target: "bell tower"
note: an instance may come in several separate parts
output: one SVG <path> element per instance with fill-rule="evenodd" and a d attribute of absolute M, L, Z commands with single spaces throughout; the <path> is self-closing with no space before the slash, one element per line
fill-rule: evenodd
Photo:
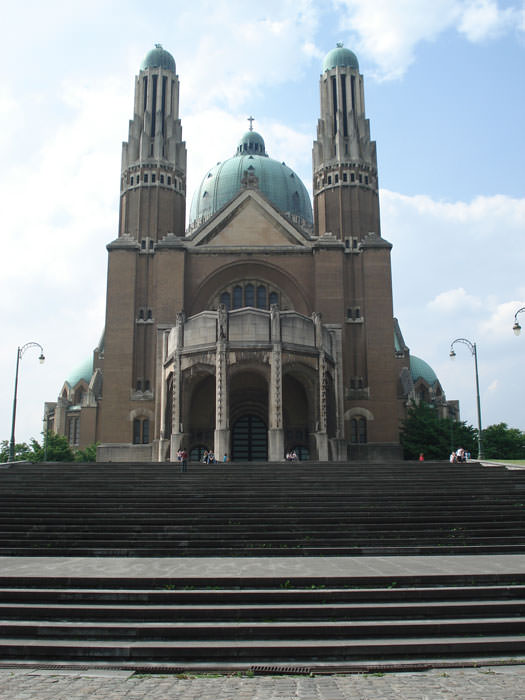
<path fill-rule="evenodd" d="M 320 242 L 330 241 L 342 251 L 339 270 L 327 251 L 318 256 L 318 266 L 324 260 L 319 277 L 318 308 L 322 310 L 324 319 L 341 325 L 342 341 L 342 382 L 345 440 L 348 457 L 374 459 L 373 455 L 399 454 L 397 392 L 397 370 L 395 356 L 390 251 L 392 245 L 381 237 L 376 144 L 370 138 L 370 125 L 365 113 L 363 76 L 359 72 L 358 60 L 353 52 L 339 44 L 325 56 L 320 81 L 320 116 L 313 148 L 314 227 Z M 322 291 L 326 279 L 337 280 L 337 292 L 324 299 Z"/>
<path fill-rule="evenodd" d="M 321 112 L 317 128 L 317 138 L 313 147 L 313 181 L 315 229 L 318 235 L 329 232 L 341 240 L 350 240 L 350 246 L 354 245 L 370 232 L 380 235 L 377 162 L 375 142 L 370 140 L 369 121 L 365 115 L 363 77 L 359 72 L 358 60 L 354 53 L 339 44 L 325 58 L 320 83 L 320 98 Z"/>
<path fill-rule="evenodd" d="M 158 330 L 164 323 L 174 323 L 176 310 L 183 308 L 181 260 L 168 262 L 162 252 L 166 240 L 172 241 L 177 253 L 183 247 L 182 240 L 185 235 L 186 151 L 179 114 L 179 84 L 174 57 L 158 44 L 145 56 L 135 81 L 133 117 L 130 121 L 128 141 L 123 143 L 120 190 L 119 236 L 107 246 L 109 252 L 104 352 L 104 383 L 100 423 L 100 438 L 103 443 L 134 444 L 134 456 L 140 459 L 140 449 L 150 458 L 153 441 L 158 438 L 160 421 L 155 414 L 155 398 L 158 391 L 157 380 Z"/>
<path fill-rule="evenodd" d="M 186 151 L 179 114 L 179 83 L 174 58 L 158 44 L 145 57 L 135 81 L 134 116 L 129 125 L 129 140 L 123 143 L 122 154 L 119 236 L 127 234 L 149 246 L 170 232 L 183 237 L 185 229 Z"/>

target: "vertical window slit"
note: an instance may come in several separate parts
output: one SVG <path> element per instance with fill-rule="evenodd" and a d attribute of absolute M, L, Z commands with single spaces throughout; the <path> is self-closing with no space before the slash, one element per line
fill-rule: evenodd
<path fill-rule="evenodd" d="M 337 132 L 337 107 L 338 109 L 337 100 L 337 90 L 336 77 L 332 76 L 331 80 L 332 88 L 333 112 L 333 130 L 334 136 Z"/>
<path fill-rule="evenodd" d="M 157 100 L 157 88 L 158 76 L 153 74 L 153 82 L 152 105 L 152 111 L 151 128 L 151 132 L 150 134 L 153 138 L 155 135 L 156 120 Z"/>
<path fill-rule="evenodd" d="M 164 137 L 165 131 L 165 117 L 166 99 L 167 81 L 167 77 L 163 75 L 162 82 L 162 91 L 161 102 L 162 124 L 162 134 Z"/>
<path fill-rule="evenodd" d="M 347 108 L 346 85 L 346 75 L 341 75 L 341 87 L 342 103 L 343 125 L 343 132 L 344 138 L 348 136 Z"/>

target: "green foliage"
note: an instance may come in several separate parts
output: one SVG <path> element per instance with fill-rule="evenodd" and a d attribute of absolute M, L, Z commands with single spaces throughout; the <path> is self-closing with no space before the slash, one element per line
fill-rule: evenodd
<path fill-rule="evenodd" d="M 484 455 L 486 458 L 499 459 L 521 459 L 525 458 L 525 433 L 516 428 L 509 428 L 507 424 L 503 422 L 502 423 L 491 425 L 482 431 L 482 439 Z"/>
<path fill-rule="evenodd" d="M 15 461 L 32 461 L 32 455 L 33 455 L 31 447 L 26 443 L 15 443 L 15 455 L 14 457 Z M 0 444 L 0 462 L 9 462 L 9 440 L 3 440 Z"/>
<path fill-rule="evenodd" d="M 31 444 L 33 455 L 32 461 L 37 462 L 43 462 L 47 455 L 47 461 L 58 462 L 70 462 L 74 461 L 74 453 L 71 448 L 66 437 L 52 432 L 47 432 L 47 445 L 41 444 L 32 437 Z"/>
<path fill-rule="evenodd" d="M 409 406 L 407 417 L 403 423 L 400 436 L 404 452 L 405 459 L 418 459 L 420 453 L 424 454 L 426 460 L 442 460 L 447 459 L 451 451 L 461 446 L 475 457 L 477 453 L 477 430 L 465 422 L 454 421 L 448 418 L 440 418 L 436 408 L 422 402 Z"/>
<path fill-rule="evenodd" d="M 84 463 L 87 462 L 96 462 L 96 452 L 98 442 L 87 446 L 83 449 L 76 450 L 74 457 L 75 461 Z"/>
<path fill-rule="evenodd" d="M 32 437 L 30 444 L 24 443 L 16 443 L 15 448 L 15 461 L 43 462 L 46 459 L 51 462 L 70 462 L 74 461 L 83 463 L 96 461 L 96 454 L 97 444 L 93 444 L 78 450 L 72 450 L 65 436 L 58 435 L 52 432 L 48 432 L 47 437 L 47 447 L 43 438 L 41 443 Z M 9 461 L 9 440 L 4 440 L 0 442 L 0 463 Z"/>

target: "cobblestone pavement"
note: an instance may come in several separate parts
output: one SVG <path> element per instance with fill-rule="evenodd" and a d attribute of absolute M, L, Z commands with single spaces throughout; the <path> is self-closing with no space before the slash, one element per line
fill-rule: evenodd
<path fill-rule="evenodd" d="M 16 670 L 0 669 L 0 700 L 7 700 L 216 700 L 439 700 L 443 699 L 476 700 L 523 700 L 525 696 L 525 666 L 498 666 L 481 668 L 443 669 L 421 672 L 305 677 L 260 677 L 214 676 L 186 677 L 149 675 L 136 676 L 127 671 L 70 671 Z"/>

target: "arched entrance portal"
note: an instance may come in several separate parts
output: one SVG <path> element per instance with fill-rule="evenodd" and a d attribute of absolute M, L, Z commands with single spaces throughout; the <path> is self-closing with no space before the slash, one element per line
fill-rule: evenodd
<path fill-rule="evenodd" d="M 257 416 L 252 414 L 241 416 L 235 423 L 232 432 L 232 458 L 236 461 L 266 461 L 268 458 L 268 438 L 267 427 L 263 421 Z"/>
<path fill-rule="evenodd" d="M 230 423 L 232 427 L 231 434 L 231 456 L 234 461 L 264 461 L 268 459 L 268 380 L 264 373 L 249 367 L 244 367 L 232 374 L 230 385 Z"/>

